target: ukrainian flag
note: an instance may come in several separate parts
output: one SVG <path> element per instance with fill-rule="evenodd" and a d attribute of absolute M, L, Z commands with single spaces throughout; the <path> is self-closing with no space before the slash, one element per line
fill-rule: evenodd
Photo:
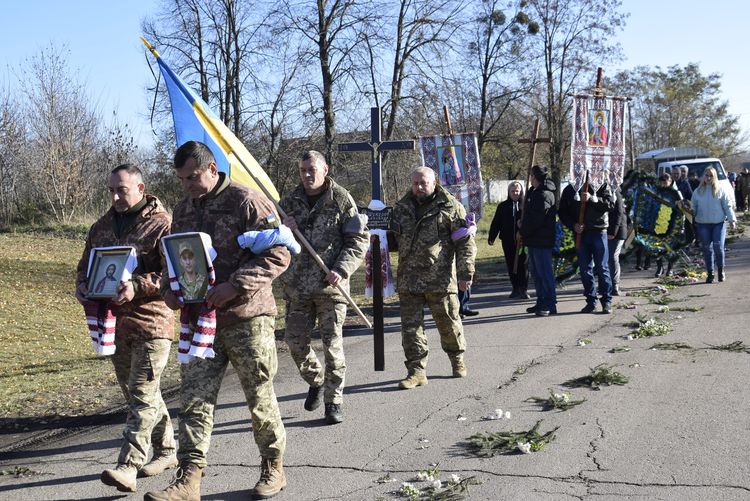
<path fill-rule="evenodd" d="M 274 201 L 278 202 L 279 196 L 269 177 L 242 143 L 210 109 L 206 103 L 197 95 L 164 63 L 159 54 L 142 36 L 141 39 L 157 60 L 161 72 L 165 80 L 171 102 L 177 146 L 191 140 L 202 142 L 210 148 L 216 160 L 218 170 L 225 173 L 234 181 L 262 192 Z"/>

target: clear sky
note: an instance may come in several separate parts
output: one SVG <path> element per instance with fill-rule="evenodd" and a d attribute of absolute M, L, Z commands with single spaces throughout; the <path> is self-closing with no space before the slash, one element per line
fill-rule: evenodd
<path fill-rule="evenodd" d="M 150 141 L 151 135 L 148 119 L 149 99 L 145 92 L 146 85 L 153 81 L 139 37 L 141 20 L 156 10 L 158 0 L 109 1 L 105 0 L 26 0 L 3 3 L 0 37 L 0 63 L 15 67 L 49 43 L 64 44 L 70 49 L 69 62 L 86 79 L 91 95 L 105 114 L 117 107 L 120 120 L 130 125 L 138 141 L 143 144 Z M 714 0 L 710 2 L 686 2 L 682 0 L 623 0 L 623 11 L 630 13 L 625 30 L 619 37 L 626 59 L 616 68 L 604 68 L 605 75 L 612 75 L 618 70 L 643 65 L 666 67 L 694 62 L 699 63 L 702 73 L 719 72 L 722 76 L 723 97 L 729 101 L 731 113 L 740 116 L 744 131 L 750 132 L 750 67 L 745 36 L 750 28 L 747 23 L 750 18 L 750 3 L 733 0 Z M 0 84 L 8 83 L 7 71 L 1 70 Z"/>

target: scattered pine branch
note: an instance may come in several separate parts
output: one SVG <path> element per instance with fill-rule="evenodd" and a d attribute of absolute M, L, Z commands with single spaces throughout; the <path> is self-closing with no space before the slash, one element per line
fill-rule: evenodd
<path fill-rule="evenodd" d="M 470 446 L 479 457 L 492 457 L 498 454 L 509 454 L 519 452 L 537 452 L 543 450 L 548 443 L 555 439 L 554 433 L 560 428 L 558 427 L 540 435 L 539 430 L 542 420 L 539 420 L 530 430 L 519 432 L 510 431 L 506 432 L 496 432 L 478 433 L 471 436 L 468 440 Z"/>
<path fill-rule="evenodd" d="M 628 383 L 629 379 L 621 373 L 611 370 L 616 366 L 609 366 L 605 364 L 601 364 L 591 369 L 589 375 L 569 380 L 564 383 L 564 386 L 573 387 L 589 387 L 594 390 L 599 390 L 601 385 L 623 385 Z"/>
<path fill-rule="evenodd" d="M 736 352 L 740 353 L 741 352 L 750 353 L 750 348 L 741 341 L 734 341 L 734 342 L 722 345 L 713 345 L 706 343 L 705 344 L 710 347 L 708 349 L 721 351 Z"/>
<path fill-rule="evenodd" d="M 650 350 L 671 350 L 690 349 L 694 349 L 689 345 L 685 343 L 677 342 L 675 343 L 658 343 L 651 346 Z"/>
<path fill-rule="evenodd" d="M 619 347 L 614 347 L 607 351 L 610 353 L 622 353 L 631 351 L 631 348 L 627 346 L 617 346 Z"/>
<path fill-rule="evenodd" d="M 549 389 L 550 396 L 546 398 L 535 397 L 531 397 L 525 400 L 543 405 L 543 410 L 547 411 L 555 409 L 558 409 L 562 411 L 566 411 L 580 404 L 584 403 L 586 399 L 573 400 L 571 392 L 556 393 L 551 389 Z"/>
<path fill-rule="evenodd" d="M 661 336 L 668 334 L 672 329 L 672 324 L 667 321 L 659 320 L 655 318 L 648 318 L 644 315 L 636 315 L 635 318 L 637 323 L 632 323 L 627 326 L 636 328 L 627 336 L 630 339 Z"/>

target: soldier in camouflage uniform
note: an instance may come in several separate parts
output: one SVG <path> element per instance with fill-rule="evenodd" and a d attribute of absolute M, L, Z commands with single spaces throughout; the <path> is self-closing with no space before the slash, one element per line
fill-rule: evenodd
<path fill-rule="evenodd" d="M 240 248 L 236 236 L 247 231 L 269 229 L 278 225 L 278 216 L 271 201 L 262 194 L 233 182 L 223 173 L 218 172 L 214 156 L 206 145 L 191 140 L 177 149 L 174 160 L 175 171 L 187 196 L 174 207 L 172 233 L 199 231 L 210 235 L 217 255 L 213 262 L 217 284 L 206 294 L 205 305 L 217 311 L 217 329 L 214 344 L 215 358 L 195 359 L 182 366 L 181 403 L 179 414 L 179 441 L 178 456 L 180 468 L 174 482 L 163 491 L 147 493 L 144 500 L 200 500 L 200 482 L 203 470 L 206 466 L 216 401 L 223 377 L 230 362 L 237 373 L 251 414 L 253 434 L 261 456 L 261 477 L 252 491 L 253 496 L 264 498 L 275 495 L 286 486 L 283 464 L 286 436 L 273 386 L 273 378 L 277 370 L 277 357 L 274 332 L 276 306 L 272 291 L 272 280 L 287 268 L 291 257 L 284 246 L 272 247 L 258 254 Z M 181 305 L 172 292 L 165 271 L 160 290 L 169 308 L 179 309 Z M 191 322 L 197 321 L 198 305 L 187 305 L 191 310 Z"/>
<path fill-rule="evenodd" d="M 101 481 L 124 492 L 134 492 L 136 488 L 136 475 L 151 476 L 176 466 L 175 445 L 170 417 L 160 391 L 160 377 L 167 363 L 174 332 L 174 316 L 159 294 L 159 283 L 161 276 L 159 245 L 160 238 L 169 232 L 171 218 L 157 198 L 146 193 L 141 172 L 135 165 L 125 164 L 117 167 L 111 172 L 108 184 L 113 206 L 90 228 L 83 253 L 77 268 L 77 297 L 81 302 L 85 302 L 88 263 L 91 249 L 95 247 L 116 246 L 133 246 L 136 250 L 138 266 L 130 280 L 118 285 L 113 302 L 117 305 L 116 320 L 115 352 L 112 359 L 117 379 L 128 404 L 128 416 L 123 434 L 124 440 L 115 469 L 106 469 L 101 476 Z M 146 464 L 150 445 L 154 450 L 152 461 Z"/>
<path fill-rule="evenodd" d="M 288 215 L 284 220 L 284 224 L 301 232 L 317 252 L 330 271 L 327 275 L 316 264 L 307 250 L 294 257 L 289 269 L 282 275 L 287 303 L 285 338 L 293 358 L 303 378 L 310 385 L 304 407 L 311 412 L 320 406 L 322 391 L 325 404 L 325 419 L 330 424 L 340 423 L 343 419 L 341 406 L 346 368 L 343 347 L 342 327 L 346 316 L 347 301 L 336 285 L 349 292 L 349 278 L 361 263 L 369 242 L 369 236 L 364 218 L 359 216 L 357 207 L 349 192 L 327 177 L 328 167 L 324 156 L 316 151 L 308 151 L 299 160 L 301 184 L 279 203 Z M 325 368 L 323 368 L 310 344 L 310 335 L 317 319 L 324 348 Z"/>
<path fill-rule="evenodd" d="M 426 166 L 414 170 L 411 176 L 412 188 L 396 205 L 393 212 L 392 226 L 395 234 L 399 258 L 397 280 L 397 289 L 399 293 L 402 325 L 402 343 L 406 359 L 407 377 L 398 384 L 400 389 L 409 389 L 427 384 L 426 369 L 428 354 L 427 338 L 424 332 L 424 305 L 429 306 L 440 336 L 442 349 L 447 353 L 451 361 L 454 377 L 465 377 L 467 373 L 463 355 L 466 347 L 462 324 L 459 315 L 458 290 L 467 290 L 471 285 L 474 269 L 476 246 L 473 234 L 454 241 L 452 234 L 467 224 L 465 209 L 458 201 L 437 183 L 434 171 Z"/>

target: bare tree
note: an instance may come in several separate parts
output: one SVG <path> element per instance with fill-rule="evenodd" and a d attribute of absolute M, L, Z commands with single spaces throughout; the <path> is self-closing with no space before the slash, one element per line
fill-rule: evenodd
<path fill-rule="evenodd" d="M 330 166 L 333 165 L 334 150 L 333 145 L 336 133 L 336 100 L 342 98 L 348 84 L 360 70 L 352 56 L 354 51 L 365 40 L 358 35 L 363 28 L 368 26 L 373 15 L 371 10 L 372 5 L 365 6 L 358 0 L 313 0 L 300 2 L 287 2 L 274 13 L 277 20 L 273 25 L 276 33 L 283 34 L 296 33 L 301 53 L 306 63 L 318 65 L 320 73 L 320 80 L 309 78 L 307 85 L 312 86 L 319 95 L 322 108 L 315 105 L 312 99 L 313 108 L 322 111 L 324 128 L 324 153 Z"/>
<path fill-rule="evenodd" d="M 545 124 L 552 140 L 549 152 L 549 159 L 553 177 L 559 186 L 561 171 L 567 164 L 565 157 L 569 143 L 568 125 L 573 101 L 567 96 L 577 91 L 584 85 L 593 86 L 597 68 L 618 55 L 620 46 L 611 39 L 624 26 L 627 15 L 620 12 L 622 0 L 528 0 L 529 15 L 540 24 L 539 36 L 534 38 L 544 65 L 542 69 L 543 90 L 536 106 L 543 114 Z"/>
<path fill-rule="evenodd" d="M 46 207 L 57 222 L 70 222 L 87 204 L 94 184 L 99 178 L 97 174 L 103 167 L 98 160 L 99 146 L 101 138 L 101 119 L 97 110 L 91 106 L 91 100 L 84 85 L 78 81 L 69 67 L 63 50 L 51 46 L 31 58 L 21 70 L 19 81 L 25 104 L 23 112 L 28 124 L 28 146 L 24 161 L 33 181 L 32 187 L 45 202 Z"/>
<path fill-rule="evenodd" d="M 23 144 L 25 144 L 25 131 L 19 111 L 19 107 L 13 98 L 9 90 L 5 90 L 0 100 L 0 224 L 7 225 L 21 213 L 21 202 L 18 191 L 18 187 L 22 165 L 21 161 Z"/>

